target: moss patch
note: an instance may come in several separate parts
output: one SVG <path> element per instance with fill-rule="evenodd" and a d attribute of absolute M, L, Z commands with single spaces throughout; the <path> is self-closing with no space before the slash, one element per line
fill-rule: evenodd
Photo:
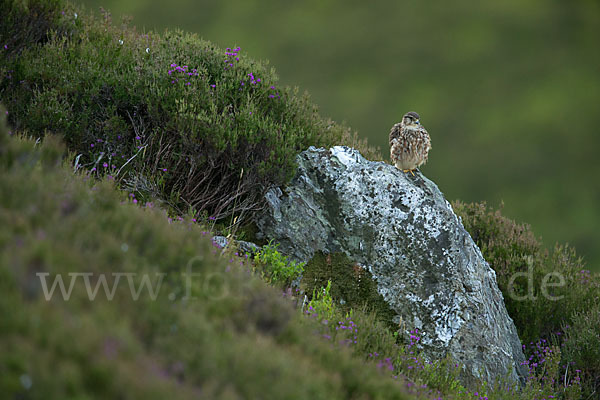
<path fill-rule="evenodd" d="M 377 285 L 368 271 L 342 253 L 325 254 L 318 251 L 311 260 L 306 264 L 301 286 L 306 293 L 312 294 L 314 290 L 319 290 L 327 285 L 328 280 L 332 281 L 330 294 L 340 304 L 341 308 L 347 311 L 351 309 L 364 309 L 374 312 L 378 320 L 395 330 L 392 320 L 394 313 L 377 290 Z"/>

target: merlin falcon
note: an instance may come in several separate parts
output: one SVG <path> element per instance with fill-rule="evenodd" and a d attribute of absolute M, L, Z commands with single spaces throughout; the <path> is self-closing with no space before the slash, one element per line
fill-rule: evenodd
<path fill-rule="evenodd" d="M 391 130 L 389 135 L 390 153 L 391 162 L 398 168 L 405 172 L 410 172 L 414 175 L 413 171 L 427 161 L 428 157 L 428 153 L 431 148 L 431 143 L 429 135 L 425 128 L 420 123 L 420 118 L 417 113 L 411 111 L 404 115 L 401 122 L 394 125 Z"/>

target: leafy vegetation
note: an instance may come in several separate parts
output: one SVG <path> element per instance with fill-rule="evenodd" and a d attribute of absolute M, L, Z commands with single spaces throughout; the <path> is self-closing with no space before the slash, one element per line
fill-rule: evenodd
<path fill-rule="evenodd" d="M 160 198 L 181 215 L 191 210 L 221 219 L 236 213 L 238 223 L 243 223 L 248 213 L 261 209 L 263 192 L 271 186 L 283 184 L 293 174 L 296 154 L 311 145 L 326 146 L 353 141 L 371 156 L 377 154 L 359 142 L 349 129 L 322 118 L 306 96 L 299 96 L 296 90 L 279 86 L 274 71 L 262 63 L 246 57 L 239 48 L 223 50 L 195 36 L 180 31 L 142 34 L 125 25 L 114 27 L 107 12 L 102 19 L 94 19 L 55 0 L 30 0 L 26 7 L 17 2 L 3 0 L 2 7 L 11 17 L 0 32 L 0 42 L 9 46 L 22 29 L 35 23 L 53 30 L 20 45 L 17 51 L 0 50 L 0 97 L 9 110 L 9 121 L 16 130 L 40 135 L 46 132 L 63 135 L 68 148 L 79 156 L 77 166 L 101 176 L 110 175 L 136 193 L 139 199 Z M 69 35 L 56 27 L 69 26 Z M 33 16 L 38 8 L 44 11 Z"/>
<path fill-rule="evenodd" d="M 272 241 L 263 246 L 259 252 L 254 256 L 254 261 L 258 268 L 262 269 L 265 279 L 274 284 L 288 286 L 303 273 L 305 263 L 300 262 L 296 262 L 283 255 L 277 251 L 279 244 L 273 244 Z"/>

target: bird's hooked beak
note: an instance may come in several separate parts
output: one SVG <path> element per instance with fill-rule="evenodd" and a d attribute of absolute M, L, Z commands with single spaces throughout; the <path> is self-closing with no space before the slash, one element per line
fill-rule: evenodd
<path fill-rule="evenodd" d="M 416 119 L 418 120 L 415 120 L 415 124 L 419 125 L 420 124 L 420 120 Z"/>

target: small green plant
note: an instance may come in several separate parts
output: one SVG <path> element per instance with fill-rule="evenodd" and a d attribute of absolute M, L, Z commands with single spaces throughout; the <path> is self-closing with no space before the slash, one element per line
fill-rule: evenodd
<path fill-rule="evenodd" d="M 271 240 L 269 243 L 263 246 L 261 250 L 255 255 L 254 260 L 257 266 L 261 268 L 266 280 L 271 283 L 277 283 L 285 285 L 289 285 L 295 279 L 303 273 L 305 262 L 296 262 L 281 254 L 278 250 L 279 244 L 274 244 Z"/>
<path fill-rule="evenodd" d="M 332 321 L 336 313 L 336 307 L 330 292 L 331 290 L 331 280 L 329 280 L 326 286 L 318 290 L 313 288 L 312 298 L 307 305 L 306 314 L 317 315 L 319 319 L 323 320 Z"/>
<path fill-rule="evenodd" d="M 390 329 L 394 329 L 395 325 L 392 321 L 394 314 L 377 289 L 377 285 L 367 270 L 356 263 L 343 253 L 337 253 L 325 254 L 319 251 L 313 257 L 305 266 L 301 287 L 305 293 L 311 293 L 331 283 L 330 290 L 331 297 L 335 300 L 341 312 L 346 312 L 363 309 L 367 312 L 373 312 L 377 319 L 387 325 Z"/>

